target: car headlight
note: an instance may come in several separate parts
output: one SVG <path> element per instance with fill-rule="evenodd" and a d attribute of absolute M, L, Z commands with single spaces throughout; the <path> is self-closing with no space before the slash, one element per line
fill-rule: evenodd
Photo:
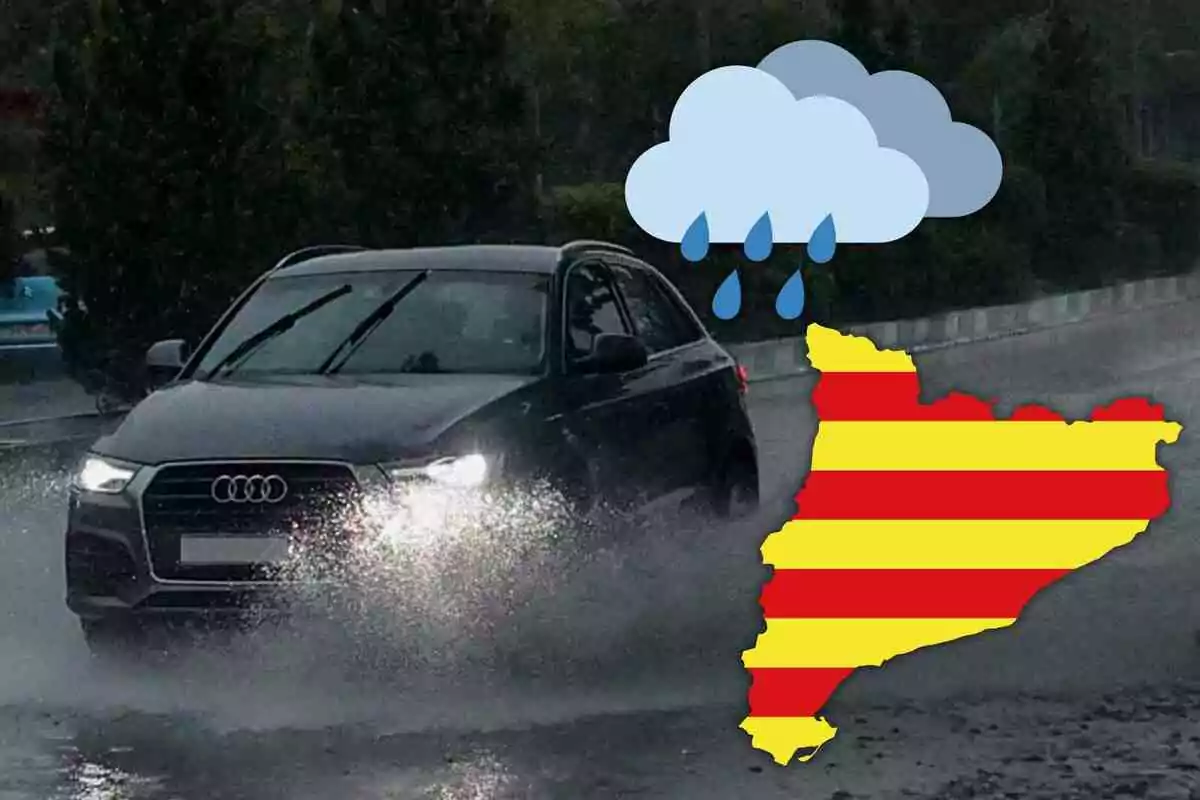
<path fill-rule="evenodd" d="M 411 464 L 395 465 L 384 465 L 384 471 L 395 480 L 409 480 L 415 478 L 425 478 L 444 485 L 462 488 L 473 488 L 483 485 L 488 479 L 491 473 L 491 465 L 488 458 L 478 453 L 473 453 L 461 456 L 442 458 L 423 465 L 415 466 Z"/>
<path fill-rule="evenodd" d="M 115 494 L 124 490 L 136 474 L 139 467 L 133 464 L 95 455 L 87 455 L 74 475 L 73 485 L 77 488 L 84 491 L 107 494 Z"/>
<path fill-rule="evenodd" d="M 479 454 L 471 454 L 460 457 L 442 459 L 432 463 L 424 469 L 427 476 L 437 482 L 453 486 L 468 488 L 482 485 L 487 480 L 489 472 L 487 459 Z"/>

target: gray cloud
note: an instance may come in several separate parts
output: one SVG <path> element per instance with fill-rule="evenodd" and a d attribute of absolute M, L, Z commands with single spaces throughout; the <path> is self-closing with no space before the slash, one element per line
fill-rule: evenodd
<path fill-rule="evenodd" d="M 938 89 L 923 78 L 901 70 L 870 74 L 854 55 L 832 43 L 819 40 L 807 40 L 789 43 L 771 52 L 757 67 L 783 82 L 797 99 L 817 95 L 833 96 L 856 105 L 870 120 L 882 146 L 904 152 L 922 168 L 930 186 L 930 202 L 926 217 L 963 217 L 982 209 L 997 193 L 1003 176 L 1003 162 L 997 147 L 985 133 L 970 125 L 954 122 L 949 108 Z"/>

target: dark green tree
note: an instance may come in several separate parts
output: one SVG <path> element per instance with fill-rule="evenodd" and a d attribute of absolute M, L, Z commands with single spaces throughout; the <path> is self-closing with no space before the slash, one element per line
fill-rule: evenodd
<path fill-rule="evenodd" d="M 881 40 L 881 18 L 875 0 L 841 0 L 835 5 L 838 21 L 832 40 L 858 58 L 871 73 L 885 68 L 888 55 Z"/>
<path fill-rule="evenodd" d="M 16 217 L 14 204 L 5 192 L 0 191 L 0 294 L 11 291 L 18 261 L 22 253 L 20 238 L 16 226 Z"/>
<path fill-rule="evenodd" d="M 984 2 L 966 2 L 962 0 L 907 0 L 911 6 L 921 34 L 924 71 L 922 75 L 940 87 L 958 78 L 964 68 L 972 61 L 991 38 L 1015 21 L 1043 12 L 1048 4 L 1047 0 L 988 0 Z"/>
<path fill-rule="evenodd" d="M 913 14 L 907 4 L 901 4 L 892 10 L 889 22 L 884 32 L 882 47 L 884 52 L 881 62 L 881 69 L 915 71 L 917 66 L 916 42 L 917 36 L 916 26 Z"/>
<path fill-rule="evenodd" d="M 1045 187 L 1046 226 L 1034 238 L 1034 268 L 1039 276 L 1064 286 L 1085 286 L 1105 277 L 1097 271 L 1105 243 L 1111 242 L 1118 216 L 1115 188 L 1128 162 L 1111 96 L 1110 83 L 1091 32 L 1062 0 L 1057 0 L 1047 14 L 1044 39 L 1037 46 L 1032 57 L 1036 79 L 1024 119 L 1009 144 L 1021 161 L 1040 175 Z"/>
<path fill-rule="evenodd" d="M 510 73 L 506 55 L 507 20 L 498 8 L 480 0 L 450 4 L 437 0 L 343 0 L 326 4 L 311 34 L 311 101 L 301 129 L 323 156 L 327 193 L 323 207 L 331 223 L 346 237 L 370 245 L 411 246 L 509 237 L 532 223 L 535 216 L 533 180 L 536 145 L 523 105 L 523 89 Z"/>
<path fill-rule="evenodd" d="M 305 243 L 294 237 L 304 210 L 285 166 L 276 110 L 264 101 L 263 71 L 269 49 L 258 20 L 239 14 L 239 3 L 222 0 L 100 0 L 65 3 L 54 58 L 54 87 L 44 143 L 55 221 L 68 256 L 55 261 L 63 291 L 61 343 L 66 362 L 76 376 L 95 388 L 124 388 L 135 396 L 142 386 L 142 358 L 148 344 L 173 334 L 196 341 L 237 291 L 288 249 Z"/>

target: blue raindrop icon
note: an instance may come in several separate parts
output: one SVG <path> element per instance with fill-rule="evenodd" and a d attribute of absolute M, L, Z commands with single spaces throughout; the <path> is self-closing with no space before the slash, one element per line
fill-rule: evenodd
<path fill-rule="evenodd" d="M 740 310 L 742 295 L 739 275 L 735 269 L 721 284 L 713 298 L 712 307 L 713 313 L 722 320 L 728 320 L 736 317 Z"/>
<path fill-rule="evenodd" d="M 744 253 L 750 261 L 760 262 L 769 257 L 773 247 L 773 230 L 769 213 L 764 213 L 754 225 L 747 235 L 744 245 Z"/>
<path fill-rule="evenodd" d="M 792 320 L 799 318 L 803 311 L 806 299 L 805 287 L 801 272 L 799 268 L 786 282 L 777 296 L 776 305 L 777 314 L 783 319 Z"/>
<path fill-rule="evenodd" d="M 702 212 L 687 229 L 681 243 L 681 251 L 684 258 L 692 262 L 701 261 L 707 254 L 709 247 L 709 229 L 706 214 Z"/>
<path fill-rule="evenodd" d="M 809 240 L 807 250 L 809 256 L 815 263 L 826 263 L 832 259 L 836 249 L 837 241 L 836 227 L 832 215 L 827 215 L 815 230 Z"/>

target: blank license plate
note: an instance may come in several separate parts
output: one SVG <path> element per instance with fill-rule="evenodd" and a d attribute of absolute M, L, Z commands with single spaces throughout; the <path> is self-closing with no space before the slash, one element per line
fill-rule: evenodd
<path fill-rule="evenodd" d="M 258 536 L 254 537 L 224 536 L 182 536 L 180 543 L 180 562 L 184 564 L 199 565 L 208 564 L 278 564 L 286 561 L 289 555 L 289 543 L 287 539 Z"/>

